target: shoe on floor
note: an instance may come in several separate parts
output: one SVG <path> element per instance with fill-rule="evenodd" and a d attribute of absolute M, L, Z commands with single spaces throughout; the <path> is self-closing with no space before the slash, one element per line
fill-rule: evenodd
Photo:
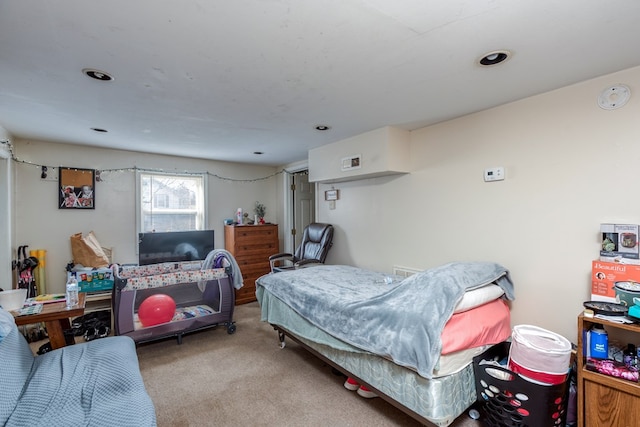
<path fill-rule="evenodd" d="M 98 338 L 103 338 L 108 336 L 110 331 L 110 328 L 107 326 L 103 324 L 99 324 L 101 325 L 97 328 L 96 329 L 96 334 Z"/>
<path fill-rule="evenodd" d="M 378 397 L 377 394 L 374 393 L 364 386 L 360 386 L 357 391 L 357 394 L 365 398 L 373 398 Z"/>
<path fill-rule="evenodd" d="M 50 342 L 48 342 L 40 346 L 37 352 L 38 355 L 41 355 L 46 353 L 53 350 L 52 349 Z"/>
<path fill-rule="evenodd" d="M 84 336 L 85 341 L 91 341 L 97 338 L 98 336 L 97 330 L 94 328 L 90 328 L 85 331 Z"/>
<path fill-rule="evenodd" d="M 353 378 L 349 377 L 348 377 L 344 384 L 344 387 L 349 390 L 354 391 L 359 389 L 360 387 L 359 383 L 356 382 Z"/>

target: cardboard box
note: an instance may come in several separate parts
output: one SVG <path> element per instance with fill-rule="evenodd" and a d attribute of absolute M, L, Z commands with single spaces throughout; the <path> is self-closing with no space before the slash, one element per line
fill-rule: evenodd
<path fill-rule="evenodd" d="M 103 292 L 112 290 L 114 285 L 113 274 L 111 268 L 102 268 L 88 271 L 68 272 L 67 279 L 73 274 L 77 279 L 80 292 Z"/>
<path fill-rule="evenodd" d="M 623 264 L 627 264 L 640 265 L 640 259 L 624 258 L 620 256 L 610 257 L 604 256 L 600 256 L 599 259 L 600 261 L 607 262 Z"/>
<path fill-rule="evenodd" d="M 596 301 L 616 302 L 619 303 L 619 299 L 617 298 L 614 286 L 616 282 L 629 281 L 640 282 L 640 265 L 634 265 L 608 262 L 598 261 L 592 261 L 592 281 L 591 300 Z"/>
<path fill-rule="evenodd" d="M 600 254 L 601 260 L 614 260 L 618 259 L 631 260 L 638 260 L 633 263 L 640 263 L 640 226 L 632 224 L 601 224 L 601 228 L 602 240 Z"/>

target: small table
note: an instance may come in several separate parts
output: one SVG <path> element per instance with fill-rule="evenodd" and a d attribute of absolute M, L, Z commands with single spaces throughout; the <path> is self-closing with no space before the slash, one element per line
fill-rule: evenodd
<path fill-rule="evenodd" d="M 65 302 L 45 303 L 40 313 L 36 314 L 17 316 L 14 314 L 15 321 L 18 326 L 44 322 L 46 327 L 52 349 L 63 348 L 66 344 L 64 331 L 71 328 L 70 322 L 69 318 L 84 315 L 85 305 L 85 293 L 79 293 L 79 300 L 78 304 L 67 310 Z"/>

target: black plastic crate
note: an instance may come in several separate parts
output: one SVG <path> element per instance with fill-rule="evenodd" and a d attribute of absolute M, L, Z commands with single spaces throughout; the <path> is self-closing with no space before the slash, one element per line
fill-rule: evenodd
<path fill-rule="evenodd" d="M 510 345 L 508 341 L 493 346 L 473 359 L 477 397 L 484 411 L 483 421 L 485 425 L 493 427 L 548 427 L 564 426 L 567 414 L 568 391 L 569 381 L 554 385 L 541 385 L 528 381 L 506 368 L 489 365 L 480 365 L 481 360 L 491 360 L 500 361 L 508 357 Z"/>

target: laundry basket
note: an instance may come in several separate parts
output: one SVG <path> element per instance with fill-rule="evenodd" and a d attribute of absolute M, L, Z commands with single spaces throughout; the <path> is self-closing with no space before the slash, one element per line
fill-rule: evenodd
<path fill-rule="evenodd" d="M 483 417 L 484 425 L 492 427 L 555 427 L 564 426 L 567 414 L 568 390 L 568 380 L 558 384 L 544 385 L 526 380 L 516 373 L 506 368 L 489 364 L 480 364 L 482 360 L 506 363 L 511 343 L 503 342 L 492 347 L 473 359 L 473 363 L 476 386 L 477 398 L 483 410 Z"/>

